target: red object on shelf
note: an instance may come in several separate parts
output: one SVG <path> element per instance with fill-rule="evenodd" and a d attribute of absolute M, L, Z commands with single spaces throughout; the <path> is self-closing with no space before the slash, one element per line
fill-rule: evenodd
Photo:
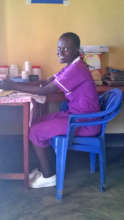
<path fill-rule="evenodd" d="M 1 80 L 6 78 L 8 74 L 9 66 L 7 65 L 0 65 L 0 78 Z"/>
<path fill-rule="evenodd" d="M 32 66 L 32 68 L 39 68 L 41 67 L 37 65 L 33 65 L 35 66 Z"/>
<path fill-rule="evenodd" d="M 32 75 L 37 75 L 40 80 L 42 77 L 41 67 L 37 65 L 33 65 L 35 66 L 32 66 Z"/>

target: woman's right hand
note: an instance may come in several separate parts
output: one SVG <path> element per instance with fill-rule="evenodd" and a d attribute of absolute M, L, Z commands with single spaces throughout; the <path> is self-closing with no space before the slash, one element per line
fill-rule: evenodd
<path fill-rule="evenodd" d="M 1 80 L 0 83 L 0 89 L 7 90 L 13 90 L 13 82 L 8 79 L 4 79 L 6 80 Z"/>

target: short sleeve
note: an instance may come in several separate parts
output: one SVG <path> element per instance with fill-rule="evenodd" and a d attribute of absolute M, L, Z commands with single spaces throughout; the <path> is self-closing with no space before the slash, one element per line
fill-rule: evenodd
<path fill-rule="evenodd" d="M 56 83 L 59 88 L 65 92 L 70 92 L 72 91 L 86 80 L 90 77 L 89 72 L 89 71 L 83 62 L 78 61 L 78 62 L 75 63 L 70 65 L 69 67 L 64 70 L 61 74 L 57 74 L 54 80 L 55 84 Z"/>

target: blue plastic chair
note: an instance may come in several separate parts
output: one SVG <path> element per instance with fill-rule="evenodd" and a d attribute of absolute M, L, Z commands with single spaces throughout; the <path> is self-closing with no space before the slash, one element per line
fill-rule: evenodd
<path fill-rule="evenodd" d="M 104 138 L 105 129 L 109 121 L 111 120 L 119 113 L 122 101 L 122 91 L 119 89 L 115 88 L 108 91 L 99 96 L 99 100 L 100 106 L 101 107 L 100 112 L 87 114 L 71 114 L 69 117 L 68 127 L 67 130 L 67 135 L 64 135 L 56 136 L 51 140 L 51 144 L 55 151 L 56 155 L 56 198 L 61 201 L 63 194 L 63 190 L 65 171 L 66 160 L 67 150 L 82 151 L 91 153 L 90 154 L 90 169 L 91 173 L 94 173 L 96 168 L 96 156 L 97 154 L 99 158 L 100 178 L 100 191 L 102 192 L 105 190 L 106 186 L 106 153 L 105 136 Z M 74 134 L 75 130 L 77 127 L 86 126 L 93 126 L 95 125 L 101 125 L 101 130 L 100 134 L 94 137 L 83 137 L 75 136 Z M 89 120 L 86 122 L 80 122 L 76 120 L 78 119 L 87 119 Z M 62 104 L 62 108 L 67 109 L 67 105 L 65 102 Z"/>

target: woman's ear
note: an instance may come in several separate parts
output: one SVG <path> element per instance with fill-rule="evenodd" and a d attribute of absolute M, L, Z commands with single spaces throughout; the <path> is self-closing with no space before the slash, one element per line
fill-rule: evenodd
<path fill-rule="evenodd" d="M 79 55 L 80 55 L 80 49 L 76 48 L 75 53 Z"/>

